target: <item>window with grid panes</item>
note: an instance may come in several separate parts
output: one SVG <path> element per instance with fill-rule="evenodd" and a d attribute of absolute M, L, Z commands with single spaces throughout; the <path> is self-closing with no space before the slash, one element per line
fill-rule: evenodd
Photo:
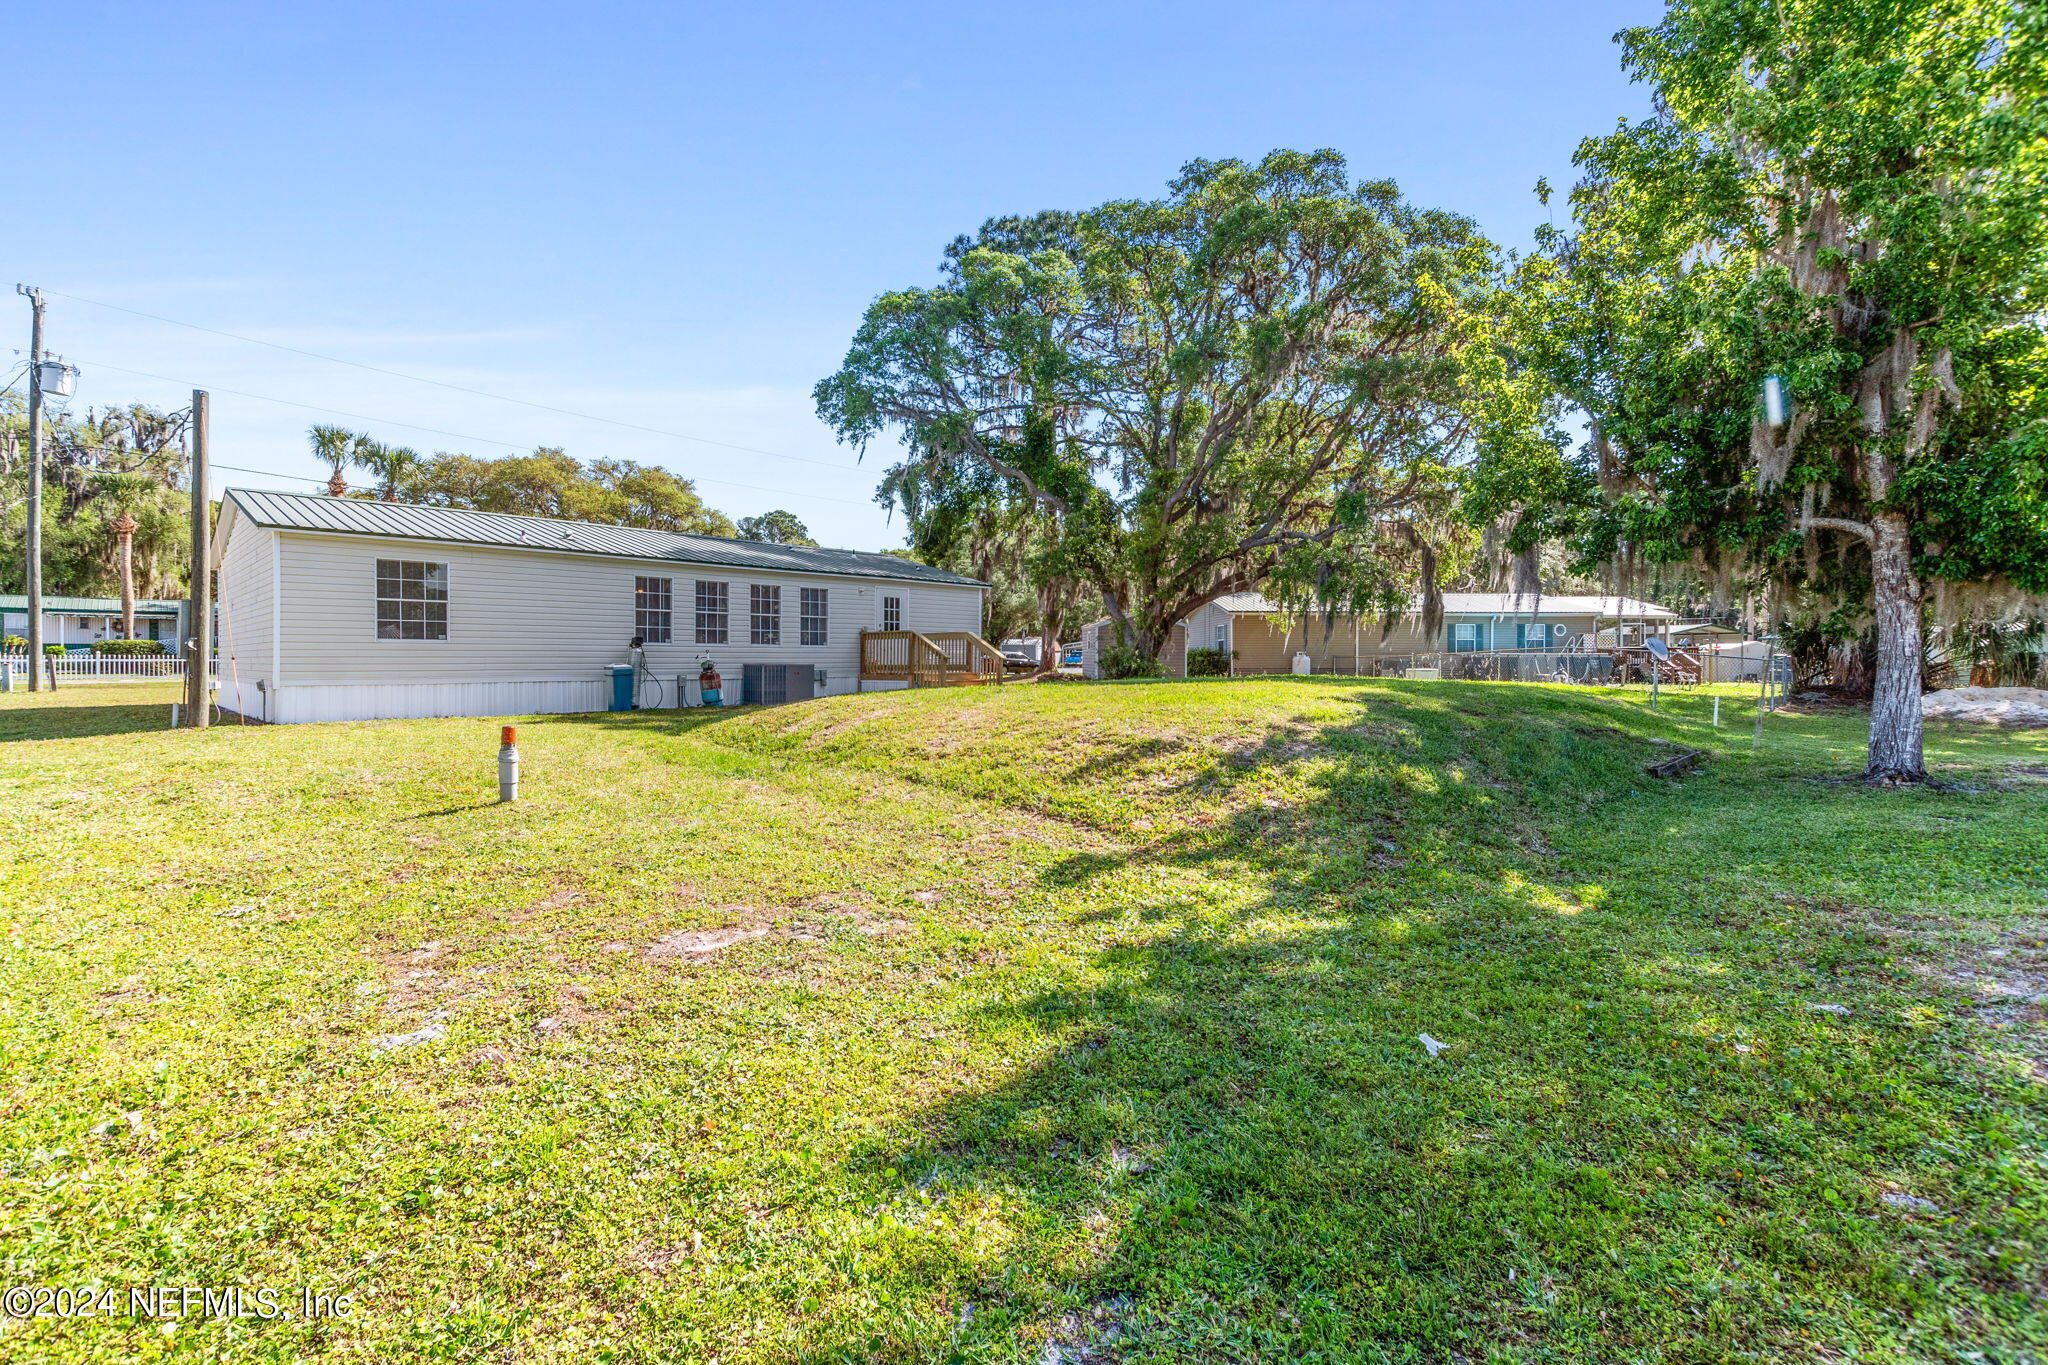
<path fill-rule="evenodd" d="M 827 644 L 828 628 L 828 590 L 823 588 L 800 588 L 800 644 L 807 646 L 821 646 Z"/>
<path fill-rule="evenodd" d="M 635 632 L 647 643 L 669 643 L 672 639 L 672 580 L 665 578 L 635 577 Z"/>
<path fill-rule="evenodd" d="M 781 604 L 779 586 L 755 584 L 750 588 L 750 642 L 757 645 L 778 645 L 780 641 Z"/>
<path fill-rule="evenodd" d="M 701 644 L 723 644 L 728 642 L 729 602 L 727 583 L 698 580 L 695 584 L 695 642 Z"/>
<path fill-rule="evenodd" d="M 447 636 L 447 565 L 439 563 L 380 559 L 376 561 L 377 639 L 445 640 Z"/>

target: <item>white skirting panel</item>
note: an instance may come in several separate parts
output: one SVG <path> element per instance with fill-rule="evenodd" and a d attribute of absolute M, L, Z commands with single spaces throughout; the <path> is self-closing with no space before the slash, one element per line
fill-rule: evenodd
<path fill-rule="evenodd" d="M 267 718 L 267 698 L 254 679 L 220 676 L 215 681 L 215 701 L 219 708 L 239 714 L 252 720 L 263 720 Z"/>
<path fill-rule="evenodd" d="M 277 723 L 323 722 L 371 719 L 517 715 L 603 711 L 608 701 L 608 680 L 583 680 L 480 681 L 468 682 L 289 684 L 272 691 L 276 715 L 256 711 Z"/>

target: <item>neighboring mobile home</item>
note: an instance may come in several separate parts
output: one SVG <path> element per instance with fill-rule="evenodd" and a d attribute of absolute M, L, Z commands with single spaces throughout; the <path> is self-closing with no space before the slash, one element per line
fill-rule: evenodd
<path fill-rule="evenodd" d="M 1305 652 L 1315 673 L 1374 672 L 1374 662 L 1426 654 L 1523 650 L 1580 650 L 1592 648 L 1596 634 L 1619 630 L 1625 642 L 1665 633 L 1679 617 L 1666 607 L 1620 596 L 1443 593 L 1444 623 L 1440 632 L 1424 633 L 1418 608 L 1394 620 L 1390 629 L 1381 617 L 1288 613 L 1259 592 L 1230 593 L 1192 613 L 1187 621 L 1176 626 L 1162 659 L 1171 675 L 1184 676 L 1186 650 L 1218 647 L 1231 653 L 1234 674 L 1289 673 L 1294 655 Z M 1087 629 L 1091 639 L 1114 640 L 1114 626 L 1100 621 Z M 1086 653 L 1084 670 L 1094 677 L 1095 651 Z"/>
<path fill-rule="evenodd" d="M 751 664 L 776 670 L 769 687 L 797 696 L 852 691 L 861 686 L 861 631 L 979 632 L 986 584 L 886 554 L 786 546 L 599 524 L 324 496 L 232 489 L 224 494 L 215 542 L 219 605 L 220 705 L 271 722 L 594 711 L 608 708 L 611 665 L 627 661 L 629 641 L 643 637 L 647 675 L 642 704 L 675 705 L 675 680 L 709 657 L 723 675 L 728 703 L 741 700 Z"/>
<path fill-rule="evenodd" d="M 122 638 L 120 599 L 45 595 L 43 599 L 43 642 L 81 649 L 101 640 Z M 135 606 L 136 638 L 160 640 L 168 652 L 178 652 L 186 603 L 172 600 L 136 599 Z M 26 595 L 0 595 L 0 636 L 28 637 L 28 616 Z"/>

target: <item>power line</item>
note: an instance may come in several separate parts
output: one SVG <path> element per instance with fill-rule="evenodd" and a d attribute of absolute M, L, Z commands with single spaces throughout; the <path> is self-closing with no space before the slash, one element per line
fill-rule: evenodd
<path fill-rule="evenodd" d="M 684 441 L 841 470 L 849 468 L 843 464 L 799 456 L 661 429 L 605 416 L 577 411 L 429 378 L 236 333 L 48 289 L 50 294 L 106 309 L 348 367 L 556 414 Z"/>
<path fill-rule="evenodd" d="M 449 431 L 366 414 L 362 414 L 190 381 L 123 367 L 87 357 L 78 357 L 81 362 L 104 370 L 261 401 L 344 418 L 419 431 L 465 442 L 493 445 L 520 451 L 529 450 L 529 445 Z M 857 500 L 830 495 L 774 488 L 692 474 L 690 481 L 770 494 L 779 497 L 794 497 L 862 506 Z M 267 473 L 272 471 L 244 470 L 240 472 Z M 300 478 L 305 476 L 277 475 L 277 477 Z"/>
<path fill-rule="evenodd" d="M 260 475 L 268 477 L 282 478 L 319 484 L 325 484 L 328 480 L 313 476 L 293 475 L 272 471 L 227 465 L 211 461 L 211 468 L 218 470 L 229 470 Z"/>
<path fill-rule="evenodd" d="M 530 447 L 519 443 L 460 433 L 384 418 L 231 389 L 216 385 L 193 384 L 193 387 L 206 388 L 211 391 L 293 407 L 308 411 L 424 432 L 467 442 L 487 444 L 523 451 Z M 81 362 L 100 369 L 182 385 L 193 382 L 117 366 L 100 360 L 80 357 Z"/>

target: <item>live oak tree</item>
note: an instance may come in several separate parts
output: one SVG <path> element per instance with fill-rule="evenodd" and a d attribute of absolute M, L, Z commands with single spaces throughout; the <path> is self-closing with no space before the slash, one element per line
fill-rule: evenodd
<path fill-rule="evenodd" d="M 1133 647 L 1156 657 L 1177 621 L 1223 593 L 1262 586 L 1286 602 L 1391 607 L 1429 570 L 1469 431 L 1462 400 L 1463 309 L 1493 271 L 1494 251 L 1467 219 L 1406 204 L 1390 182 L 1352 183 L 1337 153 L 1276 151 L 1258 163 L 1192 161 L 1160 200 L 1112 202 L 1081 213 L 997 220 L 947 253 L 939 285 L 886 294 L 869 309 L 840 370 L 815 390 L 820 416 L 850 443 L 896 431 L 914 467 L 981 467 L 1032 508 L 1045 541 L 1039 569 L 1090 584 Z"/>
<path fill-rule="evenodd" d="M 1517 396 L 1531 422 L 1482 460 L 1475 498 L 1527 502 L 1574 523 L 1586 547 L 1736 566 L 1870 614 L 1877 642 L 1867 779 L 1924 781 L 1920 703 L 1924 607 L 1931 588 L 2026 595 L 2048 591 L 2048 348 L 2041 329 L 2048 273 L 2048 121 L 2042 104 L 2048 9 L 2004 0 L 1675 0 L 1660 24 L 1620 34 L 1627 70 L 1656 89 L 1657 115 L 1581 146 L 1571 230 L 1544 232 L 1542 250 L 1519 268 L 1511 321 L 1502 332 L 1506 382 L 1493 397 Z M 1575 408 L 1591 437 L 1573 457 L 1557 422 Z M 1558 408 L 1514 386 L 1543 379 Z M 1764 401 L 1767 379 L 1783 387 L 1783 411 Z"/>
<path fill-rule="evenodd" d="M 817 544 L 802 521 L 793 513 L 779 508 L 761 514 L 740 518 L 737 524 L 737 536 L 742 539 L 796 546 L 813 546 Z"/>

